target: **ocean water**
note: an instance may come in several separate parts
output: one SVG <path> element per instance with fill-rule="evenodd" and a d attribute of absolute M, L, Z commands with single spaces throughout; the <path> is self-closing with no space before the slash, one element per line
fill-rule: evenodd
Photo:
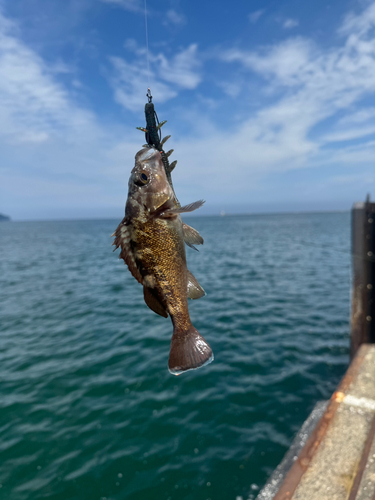
<path fill-rule="evenodd" d="M 189 268 L 205 288 L 207 296 L 189 303 L 192 322 L 211 344 L 216 360 L 206 367 L 174 377 L 166 370 L 172 329 L 171 322 L 152 313 L 143 302 L 142 289 L 112 250 L 110 236 L 120 220 L 1 223 L 0 231 L 0 498 L 15 500 L 155 500 L 253 500 L 288 448 L 295 434 L 317 401 L 329 398 L 349 363 L 350 213 L 321 213 L 317 214 L 260 215 L 185 218 L 206 240 L 199 253 L 187 248 Z"/>

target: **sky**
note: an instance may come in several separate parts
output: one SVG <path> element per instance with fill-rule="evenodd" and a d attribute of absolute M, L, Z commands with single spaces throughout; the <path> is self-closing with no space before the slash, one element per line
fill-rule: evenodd
<path fill-rule="evenodd" d="M 123 218 L 127 186 L 135 155 L 146 141 L 136 126 L 145 126 L 144 109 L 149 85 L 159 120 L 168 120 L 161 132 L 171 136 L 165 147 L 175 149 L 169 160 L 179 160 L 173 176 L 176 193 L 182 205 L 205 198 L 200 214 L 349 210 L 354 202 L 364 200 L 368 192 L 375 197 L 375 2 L 366 0 L 344 0 L 304 2 L 297 0 L 265 0 L 220 2 L 189 0 L 147 0 L 147 17 L 144 0 L 0 0 L 0 211 L 16 220 L 94 218 Z"/>

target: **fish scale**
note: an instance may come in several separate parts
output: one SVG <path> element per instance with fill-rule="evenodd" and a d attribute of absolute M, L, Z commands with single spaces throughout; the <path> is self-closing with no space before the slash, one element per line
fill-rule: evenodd
<path fill-rule="evenodd" d="M 138 245 L 142 247 L 150 246 L 152 248 L 144 257 L 141 264 L 144 270 L 144 275 L 152 275 L 156 276 L 162 290 L 163 295 L 169 297 L 168 304 L 168 312 L 173 316 L 173 320 L 177 322 L 181 326 L 187 326 L 190 321 L 189 314 L 188 316 L 186 277 L 186 256 L 182 236 L 176 232 L 172 232 L 166 226 L 165 221 L 155 219 L 145 226 L 137 223 L 133 230 L 141 236 L 137 238 Z M 142 227 L 142 234 L 140 235 L 141 227 Z"/>

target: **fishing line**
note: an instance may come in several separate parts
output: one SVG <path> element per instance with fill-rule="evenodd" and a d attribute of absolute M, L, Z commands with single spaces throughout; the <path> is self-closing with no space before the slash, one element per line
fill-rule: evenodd
<path fill-rule="evenodd" d="M 148 80 L 148 87 L 150 87 L 150 73 L 149 54 L 148 35 L 147 15 L 147 7 L 146 0 L 144 0 L 145 16 L 145 24 L 146 44 L 146 56 L 147 60 Z"/>

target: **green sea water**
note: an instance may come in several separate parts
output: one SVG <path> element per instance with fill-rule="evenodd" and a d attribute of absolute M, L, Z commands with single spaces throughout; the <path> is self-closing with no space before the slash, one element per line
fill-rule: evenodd
<path fill-rule="evenodd" d="M 258 215 L 185 218 L 206 240 L 199 253 L 187 249 L 189 267 L 208 293 L 203 299 L 189 302 L 192 322 L 214 349 L 215 362 L 201 369 L 175 377 L 168 373 L 167 364 L 172 327 L 169 319 L 160 318 L 143 303 L 142 288 L 112 250 L 110 235 L 121 220 L 50 222 L 12 222 L 0 224 L 0 498 L 15 500 L 252 500 L 287 451 L 293 437 L 317 401 L 329 398 L 349 363 L 350 213 Z"/>

